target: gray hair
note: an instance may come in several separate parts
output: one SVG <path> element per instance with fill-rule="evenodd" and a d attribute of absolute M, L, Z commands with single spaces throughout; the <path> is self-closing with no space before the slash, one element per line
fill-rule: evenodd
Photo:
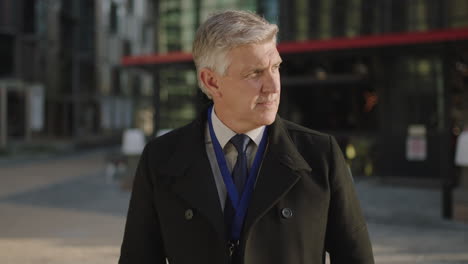
<path fill-rule="evenodd" d="M 204 68 L 208 68 L 224 76 L 230 63 L 227 59 L 227 53 L 232 49 L 241 45 L 262 43 L 270 40 L 276 42 L 276 38 L 278 30 L 277 25 L 271 24 L 263 18 L 258 15 L 248 11 L 240 11 L 230 10 L 216 13 L 210 16 L 197 30 L 193 44 L 192 52 L 194 61 L 197 69 L 197 76 L 200 89 L 211 99 L 211 96 L 199 77 L 199 71 Z"/>

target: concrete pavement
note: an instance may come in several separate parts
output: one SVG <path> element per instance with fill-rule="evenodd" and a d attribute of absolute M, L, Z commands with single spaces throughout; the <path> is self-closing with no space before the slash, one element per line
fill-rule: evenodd
<path fill-rule="evenodd" d="M 21 164 L 0 168 L 0 263 L 26 263 L 68 264 L 83 263 L 117 263 L 128 204 L 129 193 L 122 190 L 117 182 L 107 182 L 104 173 L 106 152 L 95 152 L 86 155 Z M 452 264 L 468 263 L 468 225 L 440 219 L 440 192 L 435 189 L 405 187 L 384 185 L 373 179 L 359 179 L 356 184 L 368 223 L 377 263 L 388 263 L 405 264 L 409 263 Z"/>
<path fill-rule="evenodd" d="M 414 263 L 437 264 L 468 264 L 468 224 L 441 219 L 441 194 L 439 189 L 407 187 L 384 185 L 372 179 L 358 181 L 356 186 L 368 224 L 377 264 L 410 264 Z"/>
<path fill-rule="evenodd" d="M 5 264 L 33 263 L 62 264 L 89 263 L 117 263 L 129 196 L 128 192 L 121 191 L 117 183 L 107 183 L 104 174 L 107 152 L 94 152 L 87 155 L 79 155 L 62 158 L 50 159 L 40 162 L 28 162 L 6 167 L 0 167 L 0 263 Z"/>

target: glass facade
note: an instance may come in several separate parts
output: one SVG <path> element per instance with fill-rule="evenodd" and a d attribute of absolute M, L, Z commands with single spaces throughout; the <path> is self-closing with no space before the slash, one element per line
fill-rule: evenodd
<path fill-rule="evenodd" d="M 362 0 L 350 0 L 348 1 L 349 5 L 347 9 L 348 12 L 346 16 L 345 29 L 345 35 L 348 37 L 353 37 L 358 35 L 361 33 L 362 11 Z"/>
<path fill-rule="evenodd" d="M 159 73 L 160 77 L 160 107 L 159 107 L 161 122 L 160 127 L 163 129 L 170 129 L 182 126 L 190 122 L 196 116 L 196 104 L 195 99 L 197 91 L 197 85 L 196 72 L 192 69 L 172 69 L 161 69 Z"/>
<path fill-rule="evenodd" d="M 319 16 L 318 29 L 319 27 L 318 33 L 319 31 L 318 37 L 319 39 L 323 39 L 330 38 L 332 35 L 332 15 L 333 1 L 326 0 L 322 0 L 321 2 L 320 0 Z"/>
<path fill-rule="evenodd" d="M 263 1 L 258 1 L 258 6 L 257 11 L 262 14 L 266 19 L 272 23 L 279 24 L 279 14 L 280 16 L 279 0 L 261 0 Z M 255 10 L 255 8 L 251 8 L 248 10 Z"/>
<path fill-rule="evenodd" d="M 158 53 L 165 53 L 173 51 L 181 51 L 190 52 L 195 32 L 200 22 L 205 20 L 210 14 L 219 10 L 232 9 L 238 9 L 256 11 L 256 0 L 241 1 L 235 0 L 200 0 L 196 1 L 188 0 L 163 0 L 159 2 L 159 25 L 158 29 L 159 35 L 159 42 L 157 47 Z M 275 15 L 270 10 L 270 15 Z"/>
<path fill-rule="evenodd" d="M 2 59 L 2 63 L 0 63 L 0 78 L 9 77 L 11 77 L 14 73 L 14 55 L 13 57 L 14 51 L 14 36 L 7 34 L 1 34 L 0 32 L 0 56 Z"/>
<path fill-rule="evenodd" d="M 280 6 L 279 13 L 280 34 L 283 40 L 292 41 L 302 41 L 308 39 L 327 39 L 335 37 L 353 37 L 361 35 L 380 34 L 395 32 L 407 32 L 426 31 L 444 28 L 459 28 L 468 26 L 468 0 L 451 0 L 447 1 L 437 0 L 350 0 L 346 1 L 340 0 L 294 0 Z"/>
<path fill-rule="evenodd" d="M 326 39 L 338 37 L 356 37 L 364 35 L 411 31 L 425 31 L 447 27 L 462 27 L 468 25 L 468 0 L 452 0 L 448 1 L 434 0 L 397 0 L 393 1 L 381 0 L 294 0 L 290 1 L 280 0 L 249 0 L 245 1 L 233 0 L 200 0 L 196 1 L 184 0 L 161 0 L 159 4 L 158 42 L 156 49 L 161 53 L 177 51 L 190 52 L 193 39 L 198 24 L 214 11 L 231 8 L 258 11 L 271 21 L 279 23 L 280 29 L 280 41 L 301 41 L 313 39 Z M 161 91 L 175 89 L 179 84 L 184 82 L 184 76 L 174 73 L 172 77 L 163 81 Z M 195 84 L 185 91 L 187 96 L 195 93 L 189 89 L 197 89 Z M 434 61 L 429 61 L 427 67 L 434 68 Z M 174 70 L 165 69 L 166 72 L 179 70 L 175 67 Z M 421 81 L 416 78 L 414 82 Z M 409 70 L 408 66 L 404 69 Z"/>
<path fill-rule="evenodd" d="M 116 3 L 112 2 L 111 2 L 110 6 L 109 25 L 109 29 L 110 33 L 117 33 L 118 27 L 118 7 Z"/>
<path fill-rule="evenodd" d="M 297 0 L 295 8 L 297 9 L 295 10 L 296 16 L 296 34 L 295 40 L 300 41 L 307 40 L 309 37 L 309 32 L 308 25 L 309 27 L 308 18 L 308 1 L 306 0 Z"/>
<path fill-rule="evenodd" d="M 243 1 L 233 0 L 200 0 L 196 1 L 186 0 L 163 0 L 159 2 L 159 17 L 157 50 L 161 53 L 165 53 L 178 51 L 191 52 L 192 44 L 196 30 L 200 21 L 204 21 L 208 15 L 219 10 L 232 9 L 239 9 L 256 11 L 256 0 Z M 186 124 L 192 120 L 197 113 L 197 107 L 196 96 L 199 91 L 197 84 L 196 70 L 192 67 L 187 68 L 171 67 L 159 69 L 160 104 L 159 108 L 160 123 L 159 127 L 162 129 L 172 129 Z"/>
<path fill-rule="evenodd" d="M 407 31 L 426 31 L 436 23 L 430 23 L 432 19 L 430 15 L 431 14 L 430 10 L 432 6 L 428 2 L 430 1 L 424 0 L 412 0 L 407 3 L 406 15 L 407 27 Z"/>
<path fill-rule="evenodd" d="M 468 27 L 468 0 L 451 0 L 446 2 L 450 3 L 449 4 L 449 9 L 448 7 L 449 13 L 449 26 L 454 28 L 467 27 Z"/>
<path fill-rule="evenodd" d="M 47 9 L 51 7 L 49 3 L 47 1 L 43 0 L 38 0 L 40 1 L 36 1 L 35 12 L 35 18 L 36 18 L 35 22 L 36 34 L 44 39 L 47 32 Z"/>
<path fill-rule="evenodd" d="M 399 93 L 392 93 L 392 104 L 400 106 L 395 108 L 393 113 L 391 123 L 394 124 L 391 128 L 395 133 L 401 133 L 406 131 L 409 124 L 421 124 L 430 130 L 434 130 L 443 124 L 444 115 L 443 111 L 444 107 L 442 103 L 437 100 L 439 95 L 439 86 L 443 86 L 443 71 L 440 58 L 429 56 L 407 56 L 397 58 L 394 71 L 398 78 L 394 81 Z"/>
<path fill-rule="evenodd" d="M 415 165 L 405 159 L 405 145 L 408 127 L 414 124 L 424 125 L 428 132 L 428 145 L 433 151 L 442 131 L 448 127 L 447 85 L 448 62 L 445 57 L 444 48 L 430 43 L 425 44 L 371 49 L 360 48 L 347 50 L 315 52 L 296 54 L 283 54 L 281 115 L 308 127 L 331 133 L 337 137 L 344 153 L 355 153 L 347 157 L 355 174 L 371 175 L 376 168 L 402 174 L 417 168 L 426 167 L 424 173 L 428 175 L 437 170 L 437 155 L 428 155 L 428 160 Z M 244 9 L 258 12 L 280 27 L 279 42 L 296 42 L 411 32 L 425 32 L 456 28 L 468 28 L 468 0 L 248 0 L 244 1 L 236 0 L 161 0 L 159 4 L 157 51 L 161 53 L 177 51 L 190 52 L 196 28 L 212 12 L 223 9 Z M 186 124 L 196 116 L 198 92 L 195 70 L 191 64 L 175 64 L 159 68 L 160 105 L 155 109 L 159 109 L 161 128 L 173 128 Z M 386 161 L 378 163 L 374 160 L 385 160 L 388 155 L 384 152 L 376 153 L 376 149 L 384 149 L 402 158 L 393 163 Z M 377 142 L 384 145 L 376 147 Z"/>
<path fill-rule="evenodd" d="M 13 31 L 14 31 L 18 23 L 18 19 L 15 15 L 17 12 L 17 7 L 18 1 L 14 0 L 0 0 L 0 31 L 4 30 Z"/>

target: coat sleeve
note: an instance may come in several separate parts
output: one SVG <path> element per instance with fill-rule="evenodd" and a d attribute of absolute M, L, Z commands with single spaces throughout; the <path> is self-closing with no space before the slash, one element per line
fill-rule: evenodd
<path fill-rule="evenodd" d="M 166 259 L 160 229 L 157 211 L 153 198 L 153 182 L 148 167 L 148 146 L 146 146 L 141 156 L 136 172 L 129 207 L 119 262 L 119 264 L 132 264 L 136 263 L 143 264 L 147 263 L 156 264 L 166 264 Z"/>
<path fill-rule="evenodd" d="M 335 139 L 330 136 L 330 189 L 331 189 L 326 238 L 326 250 L 330 256 L 331 264 L 374 264 L 374 259 L 366 223 L 356 194 L 352 177 L 339 147 Z"/>

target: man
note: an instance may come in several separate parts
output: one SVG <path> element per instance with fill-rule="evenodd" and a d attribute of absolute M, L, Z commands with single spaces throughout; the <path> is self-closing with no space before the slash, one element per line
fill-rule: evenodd
<path fill-rule="evenodd" d="M 232 263 L 256 264 L 289 263 L 324 263 L 325 252 L 329 252 L 331 263 L 373 263 L 373 256 L 365 221 L 362 215 L 349 172 L 336 141 L 330 136 L 316 132 L 284 120 L 277 115 L 280 98 L 280 70 L 281 58 L 276 48 L 276 36 L 278 28 L 253 13 L 240 11 L 225 11 L 212 16 L 198 28 L 193 47 L 193 55 L 201 88 L 214 104 L 190 124 L 156 139 L 147 145 L 142 155 L 135 179 L 121 252 L 120 263 L 174 263 L 178 264 L 211 263 L 215 264 Z"/>

